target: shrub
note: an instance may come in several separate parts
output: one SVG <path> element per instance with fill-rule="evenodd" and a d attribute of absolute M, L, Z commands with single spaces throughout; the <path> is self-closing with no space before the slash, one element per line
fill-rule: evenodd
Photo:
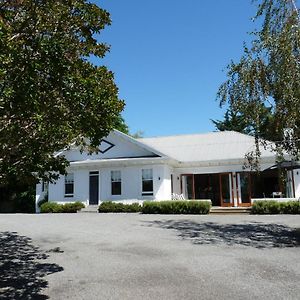
<path fill-rule="evenodd" d="M 300 214 L 300 202 L 298 201 L 289 201 L 281 204 L 285 204 L 282 208 L 282 213 L 287 214 Z"/>
<path fill-rule="evenodd" d="M 77 202 L 73 203 L 67 203 L 63 205 L 62 206 L 62 212 L 65 213 L 75 213 L 79 210 L 85 207 L 86 206 L 82 203 L 80 202 Z"/>
<path fill-rule="evenodd" d="M 98 210 L 100 213 L 108 213 L 112 212 L 119 213 L 129 213 L 140 212 L 141 210 L 141 206 L 138 204 L 140 203 L 126 204 L 109 201 L 104 201 L 106 202 L 102 202 L 99 207 Z"/>
<path fill-rule="evenodd" d="M 42 204 L 49 202 L 48 201 L 48 199 L 45 199 L 44 197 L 44 199 L 38 202 L 38 207 L 40 208 Z"/>
<path fill-rule="evenodd" d="M 18 192 L 15 200 L 14 198 L 14 212 L 19 213 L 35 213 L 35 191 L 30 190 L 32 189 L 27 189 L 29 190 L 19 193 Z"/>
<path fill-rule="evenodd" d="M 251 211 L 252 214 L 300 214 L 300 202 L 296 201 L 280 202 L 273 200 L 260 200 L 254 202 Z"/>
<path fill-rule="evenodd" d="M 61 213 L 62 211 L 62 207 L 63 205 L 53 202 L 45 202 L 47 203 L 43 203 L 40 208 L 40 212 L 43 213 Z"/>
<path fill-rule="evenodd" d="M 40 208 L 41 213 L 75 213 L 82 208 L 86 207 L 84 205 L 84 204 L 78 201 L 78 202 L 73 203 L 59 204 L 55 202 L 47 202 L 42 204 Z"/>
<path fill-rule="evenodd" d="M 181 201 L 144 201 L 142 209 L 142 213 L 147 214 L 208 214 L 210 210 L 211 205 L 209 201 L 200 201 L 186 200 Z"/>

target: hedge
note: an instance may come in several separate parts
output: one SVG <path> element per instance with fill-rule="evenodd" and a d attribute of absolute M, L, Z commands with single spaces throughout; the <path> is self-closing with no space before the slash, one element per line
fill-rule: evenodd
<path fill-rule="evenodd" d="M 279 202 L 274 200 L 260 200 L 258 201 L 254 201 L 251 211 L 252 214 L 300 214 L 300 202 L 298 201 Z"/>
<path fill-rule="evenodd" d="M 189 200 L 177 201 L 171 200 L 173 201 L 144 201 L 142 209 L 142 213 L 147 214 L 209 214 L 211 205 L 210 201 L 197 201 Z"/>
<path fill-rule="evenodd" d="M 40 210 L 41 213 L 75 213 L 82 208 L 86 207 L 85 206 L 83 203 L 79 202 L 62 204 L 59 204 L 55 202 L 46 202 L 41 205 Z"/>
<path fill-rule="evenodd" d="M 98 209 L 99 213 L 111 213 L 109 212 L 118 213 L 131 213 L 140 212 L 142 207 L 138 203 L 126 204 L 109 201 L 106 201 L 101 203 Z"/>

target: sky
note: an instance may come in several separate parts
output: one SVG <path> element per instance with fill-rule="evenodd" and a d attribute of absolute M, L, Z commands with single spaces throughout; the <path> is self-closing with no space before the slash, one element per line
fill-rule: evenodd
<path fill-rule="evenodd" d="M 119 89 L 119 95 L 126 103 L 123 116 L 131 132 L 144 131 L 144 137 L 155 136 L 200 133 L 216 130 L 210 119 L 222 119 L 226 108 L 220 109 L 216 96 L 220 84 L 226 80 L 226 67 L 231 60 L 238 61 L 242 54 L 244 41 L 249 42 L 250 38 L 247 32 L 251 32 L 257 25 L 250 20 L 255 15 L 256 7 L 250 0 L 141 0 L 94 0 L 96 4 L 110 12 L 112 20 L 112 25 L 104 29 L 98 37 L 99 41 L 104 42 L 111 45 L 111 49 L 104 59 L 97 60 L 93 59 L 94 63 L 107 66 L 115 75 L 115 81 Z"/>

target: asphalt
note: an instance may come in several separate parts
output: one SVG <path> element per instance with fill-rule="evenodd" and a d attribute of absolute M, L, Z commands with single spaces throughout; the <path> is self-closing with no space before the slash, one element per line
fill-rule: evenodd
<path fill-rule="evenodd" d="M 300 216 L 268 216 L 234 215 L 188 216 L 124 214 L 87 214 L 9 215 L 0 215 L 0 299 L 143 299 L 290 299 L 300 299 Z"/>

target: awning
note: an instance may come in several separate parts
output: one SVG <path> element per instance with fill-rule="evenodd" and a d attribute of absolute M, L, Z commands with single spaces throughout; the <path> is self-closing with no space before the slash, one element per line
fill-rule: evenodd
<path fill-rule="evenodd" d="M 300 169 L 300 161 L 284 161 L 280 162 L 272 166 L 265 170 L 270 170 L 279 168 L 292 170 L 293 169 Z"/>

